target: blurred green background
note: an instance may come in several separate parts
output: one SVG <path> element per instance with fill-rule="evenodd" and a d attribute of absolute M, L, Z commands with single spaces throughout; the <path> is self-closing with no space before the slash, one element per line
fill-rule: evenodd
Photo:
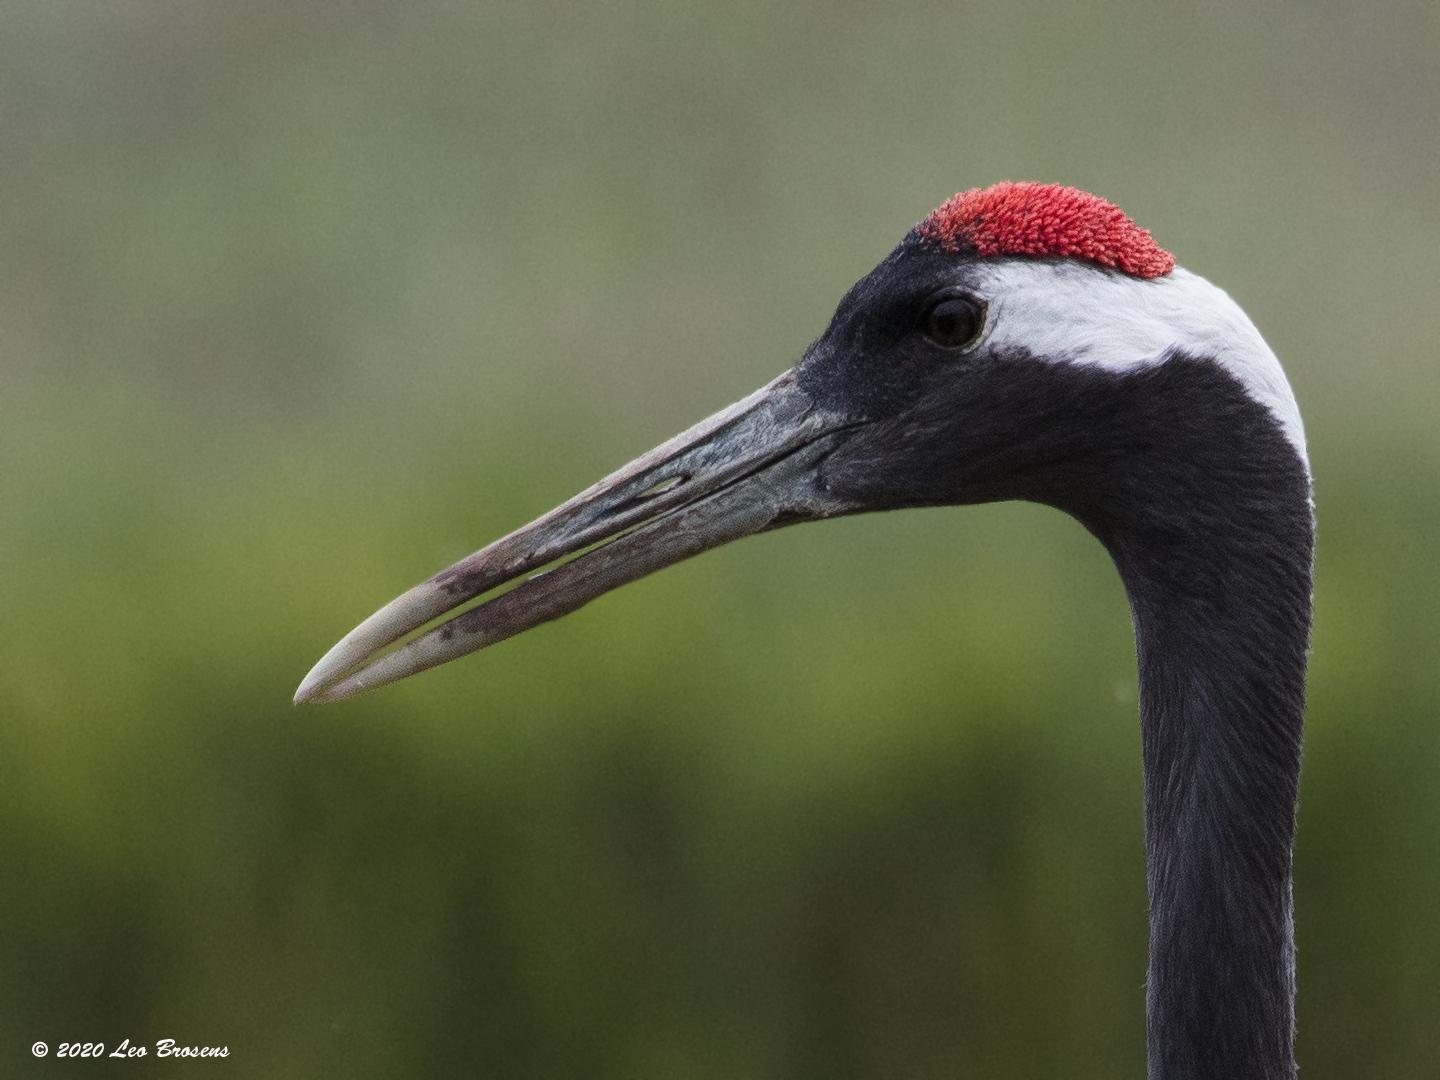
<path fill-rule="evenodd" d="M 344 3 L 0 3 L 0 960 L 0 1075 L 167 1075 L 222 1067 L 32 1060 L 34 1039 L 229 1044 L 226 1075 L 250 1077 L 1113 1077 L 1143 1075 L 1144 889 L 1135 680 L 1127 605 L 1105 553 L 1063 515 L 1025 505 L 870 516 L 757 537 L 637 584 L 503 647 L 342 706 L 293 710 L 289 694 L 318 655 L 374 606 L 789 366 L 841 296 L 927 210 L 957 189 L 1005 178 L 1056 179 L 1107 195 L 1245 306 L 1287 365 L 1307 418 L 1321 519 L 1317 611 L 1297 879 L 1301 1060 L 1308 1079 L 1440 1076 L 1440 664 L 1440 377 L 1435 263 L 1440 244 L 1440 17 L 1434 4 L 988 4 Z"/>

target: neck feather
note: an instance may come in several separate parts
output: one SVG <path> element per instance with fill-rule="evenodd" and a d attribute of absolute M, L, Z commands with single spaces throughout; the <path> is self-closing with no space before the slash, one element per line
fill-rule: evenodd
<path fill-rule="evenodd" d="M 1135 461 L 1144 474 L 1145 501 L 1115 507 L 1092 524 L 1115 558 L 1132 603 L 1140 673 L 1150 934 L 1147 1018 L 1150 1080 L 1294 1080 L 1294 973 L 1292 868 L 1300 767 L 1305 671 L 1311 613 L 1313 523 L 1308 472 L 1296 451 L 1274 425 L 1248 422 Z"/>

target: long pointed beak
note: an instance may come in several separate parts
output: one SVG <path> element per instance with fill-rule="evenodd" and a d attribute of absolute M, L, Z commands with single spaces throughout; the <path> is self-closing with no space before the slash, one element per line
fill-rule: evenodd
<path fill-rule="evenodd" d="M 295 703 L 341 700 L 465 655 L 572 612 L 598 596 L 655 571 L 744 536 L 786 524 L 839 515 L 856 508 L 825 493 L 815 468 L 859 422 L 818 407 L 789 371 L 766 386 L 647 453 L 536 520 L 444 570 L 382 607 L 338 642 L 312 669 L 295 692 Z M 522 577 L 526 579 L 503 593 L 458 613 L 470 601 Z M 448 619 L 416 635 L 423 628 L 447 615 Z"/>

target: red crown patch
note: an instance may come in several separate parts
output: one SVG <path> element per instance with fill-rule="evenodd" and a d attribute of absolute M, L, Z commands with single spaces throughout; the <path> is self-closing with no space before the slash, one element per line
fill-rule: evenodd
<path fill-rule="evenodd" d="M 1174 269 L 1175 259 L 1119 208 L 1097 196 L 1062 185 L 1033 182 L 1002 182 L 987 188 L 961 191 L 930 213 L 914 230 L 920 237 L 953 252 L 972 247 L 980 256 L 1022 256 L 1079 259 L 1141 278 L 1161 277 Z"/>

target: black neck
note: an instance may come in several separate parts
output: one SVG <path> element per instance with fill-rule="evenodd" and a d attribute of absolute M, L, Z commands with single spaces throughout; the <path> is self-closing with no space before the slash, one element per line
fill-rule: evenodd
<path fill-rule="evenodd" d="M 1136 482 L 1146 501 L 1113 508 L 1090 523 L 1109 548 L 1125 581 L 1134 617 L 1140 672 L 1150 930 L 1147 1018 L 1150 1080 L 1291 1080 L 1295 1077 L 1292 858 L 1300 765 L 1305 672 L 1311 611 L 1313 528 L 1308 473 L 1274 423 L 1245 423 L 1211 431 L 1193 445 L 1135 458 Z"/>
<path fill-rule="evenodd" d="M 1151 1080 L 1294 1080 L 1291 861 L 1300 761 L 1305 666 L 1310 617 L 1313 525 L 1307 468 L 1276 417 L 1217 362 L 1176 354 L 1151 367 L 1116 373 L 1091 364 L 1047 361 L 1018 351 L 979 358 L 946 373 L 947 389 L 856 440 L 832 460 L 824 481 L 840 490 L 884 491 L 889 507 L 1023 498 L 1055 506 L 1080 519 L 1108 547 L 1124 579 L 1134 614 L 1140 665 L 1151 944 L 1148 1019 Z M 923 458 L 923 469 L 896 447 Z"/>

